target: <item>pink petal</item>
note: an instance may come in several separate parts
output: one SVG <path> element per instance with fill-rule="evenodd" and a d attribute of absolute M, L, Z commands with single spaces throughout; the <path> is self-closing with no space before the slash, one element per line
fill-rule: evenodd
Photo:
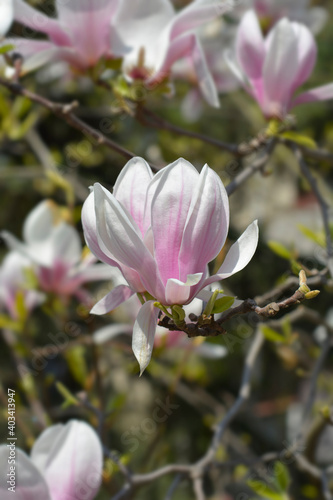
<path fill-rule="evenodd" d="M 333 98 L 333 83 L 325 85 L 316 88 L 303 93 L 296 97 L 292 102 L 291 107 L 294 107 L 306 103 L 320 101 L 329 100 Z"/>
<path fill-rule="evenodd" d="M 12 485 L 6 481 L 11 479 L 9 475 L 12 472 L 9 467 L 14 465 L 8 463 L 10 448 L 5 445 L 0 445 L 0 468 L 1 472 L 0 479 L 0 494 L 1 500 L 11 500 L 15 497 L 15 500 L 51 500 L 49 489 L 44 478 L 39 470 L 25 453 L 18 448 L 15 451 L 15 482 L 16 486 L 14 491 L 10 491 L 8 490 Z M 10 444 L 9 440 L 6 444 Z"/>
<path fill-rule="evenodd" d="M 62 499 L 77 498 L 84 495 L 85 500 L 92 500 L 96 495 L 100 487 L 102 477 L 103 457 L 102 445 L 96 433 L 91 426 L 82 421 L 72 420 L 65 425 L 59 424 L 47 428 L 36 441 L 31 452 L 31 460 L 43 474 L 49 487 L 53 499 Z"/>
<path fill-rule="evenodd" d="M 253 10 L 249 10 L 243 17 L 237 31 L 236 44 L 236 53 L 238 62 L 242 70 L 248 77 L 250 79 L 256 80 L 261 78 L 265 55 L 265 46 L 263 37 L 257 16 Z"/>
<path fill-rule="evenodd" d="M 166 297 L 166 305 L 185 304 L 192 300 L 193 296 L 193 289 L 201 280 L 204 274 L 200 273 L 188 275 L 185 282 L 175 279 L 169 279 L 166 284 L 166 289 L 165 293 Z"/>
<path fill-rule="evenodd" d="M 91 314 L 102 315 L 108 313 L 116 308 L 125 301 L 129 299 L 135 292 L 125 285 L 119 285 L 110 292 L 99 301 L 91 310 Z"/>
<path fill-rule="evenodd" d="M 69 37 L 60 25 L 58 21 L 33 8 L 24 0 L 14 0 L 14 15 L 16 21 L 34 30 L 48 34 L 53 42 L 60 46 L 69 45 L 70 41 Z"/>
<path fill-rule="evenodd" d="M 207 264 L 217 256 L 224 244 L 228 233 L 229 221 L 229 207 L 228 196 L 224 187 L 218 175 L 206 165 L 205 165 L 200 174 L 196 187 L 192 194 L 192 198 L 184 230 L 179 256 L 180 280 L 185 280 L 187 275 L 199 272 L 204 272 Z"/>
<path fill-rule="evenodd" d="M 142 236 L 144 236 L 145 230 L 143 226 L 143 221 L 146 195 L 148 186 L 153 176 L 151 169 L 147 162 L 141 158 L 137 157 L 130 160 L 129 161 L 122 170 L 118 177 L 114 187 L 113 193 L 115 197 L 131 215 L 141 230 Z"/>
<path fill-rule="evenodd" d="M 153 348 L 155 334 L 156 330 L 159 311 L 154 305 L 154 301 L 148 301 L 141 307 L 133 327 L 132 349 L 140 367 L 140 376 L 148 365 L 150 361 Z"/>
<path fill-rule="evenodd" d="M 120 204 L 111 193 L 106 190 L 99 184 L 95 184 L 94 188 L 96 217 L 97 225 L 97 233 L 99 245 L 109 250 L 116 260 L 128 267 L 137 271 L 140 275 L 142 283 L 146 286 L 147 291 L 159 300 L 164 298 L 164 289 L 158 271 L 156 264 L 151 254 L 142 241 L 141 233 L 131 216 L 126 214 Z"/>
<path fill-rule="evenodd" d="M 104 55 L 111 55 L 111 46 L 110 42 L 111 22 L 119 1 L 120 0 L 72 0 L 70 1 L 56 0 L 59 21 L 71 38 L 71 43 L 85 61 L 86 66 L 92 66 Z"/>
<path fill-rule="evenodd" d="M 112 257 L 109 251 L 103 245 L 103 250 L 100 246 L 97 234 L 97 226 L 95 208 L 94 193 L 92 191 L 84 203 L 82 209 L 81 217 L 85 240 L 87 245 L 93 254 L 100 260 L 112 266 L 119 267 L 119 264 Z"/>
<path fill-rule="evenodd" d="M 155 249 L 154 254 L 163 283 L 165 284 L 169 278 L 174 278 L 179 279 L 179 254 L 182 241 L 183 233 L 192 199 L 193 193 L 199 178 L 199 173 L 190 163 L 183 159 L 179 159 L 161 171 L 158 177 L 158 184 L 152 201 L 151 212 L 152 229 L 154 237 L 154 245 Z"/>
<path fill-rule="evenodd" d="M 306 81 L 312 73 L 316 61 L 317 55 L 317 48 L 315 40 L 312 34 L 309 29 L 305 26 L 299 23 L 293 22 L 292 27 L 294 31 L 297 38 L 298 48 L 297 76 L 294 82 L 294 91 Z"/>
<path fill-rule="evenodd" d="M 259 234 L 257 220 L 248 226 L 248 227 L 237 241 L 231 247 L 222 265 L 219 269 L 216 274 L 206 279 L 202 288 L 214 282 L 227 278 L 240 271 L 249 263 L 253 256 L 257 247 Z"/>
<path fill-rule="evenodd" d="M 295 84 L 298 74 L 298 44 L 296 35 L 290 22 L 284 18 L 276 24 L 267 40 L 268 51 L 267 52 L 263 70 L 263 74 L 265 94 L 265 100 L 264 111 L 266 115 L 282 115 L 286 113 L 289 106 Z"/>
<path fill-rule="evenodd" d="M 171 39 L 178 37 L 191 30 L 209 21 L 218 17 L 231 10 L 233 6 L 231 2 L 211 0 L 193 0 L 187 7 L 179 11 L 172 22 Z"/>

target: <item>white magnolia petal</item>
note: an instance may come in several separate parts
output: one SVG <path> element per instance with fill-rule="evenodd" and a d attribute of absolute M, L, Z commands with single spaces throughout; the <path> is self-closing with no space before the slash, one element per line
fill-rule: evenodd
<path fill-rule="evenodd" d="M 113 194 L 115 197 L 130 214 L 138 225 L 143 235 L 146 229 L 143 225 L 143 221 L 146 195 L 148 186 L 153 176 L 151 169 L 147 162 L 143 159 L 139 157 L 135 157 L 130 160 L 129 161 L 122 170 L 118 177 L 114 186 Z"/>
<path fill-rule="evenodd" d="M 196 353 L 203 357 L 207 359 L 219 359 L 225 357 L 228 353 L 227 347 L 219 345 L 206 342 L 203 342 L 195 348 Z"/>
<path fill-rule="evenodd" d="M 91 309 L 90 314 L 101 315 L 108 313 L 116 308 L 125 301 L 129 299 L 134 293 L 127 285 L 119 285 L 110 292 L 105 296 Z"/>
<path fill-rule="evenodd" d="M 117 323 L 117 324 L 108 325 L 97 330 L 93 334 L 93 341 L 96 345 L 100 345 L 105 343 L 109 341 L 122 334 L 132 334 L 133 330 L 132 326 L 128 324 Z"/>
<path fill-rule="evenodd" d="M 60 424 L 50 427 L 43 432 L 36 441 L 31 452 L 31 459 L 43 474 L 49 487 L 53 499 L 68 498 L 76 498 L 78 493 L 78 483 L 80 487 L 79 491 L 84 492 L 86 500 L 92 500 L 99 489 L 102 477 L 103 455 L 102 445 L 96 433 L 92 427 L 84 422 L 71 419 L 65 426 Z"/>
<path fill-rule="evenodd" d="M 132 349 L 140 367 L 140 377 L 148 365 L 151 358 L 153 348 L 159 310 L 154 305 L 154 301 L 147 301 L 140 309 L 133 328 Z"/>
<path fill-rule="evenodd" d="M 217 272 L 217 273 L 205 280 L 204 285 L 205 286 L 219 280 L 225 279 L 242 270 L 251 260 L 256 250 L 258 243 L 259 232 L 258 227 L 258 220 L 252 222 L 236 242 L 232 245 L 227 254 L 222 265 Z"/>
<path fill-rule="evenodd" d="M 6 34 L 9 29 L 11 25 L 13 20 L 14 14 L 13 0 L 1 0 L 0 5 L 0 38 Z"/>
<path fill-rule="evenodd" d="M 11 500 L 15 497 L 15 500 L 51 500 L 49 489 L 42 474 L 30 458 L 24 452 L 17 448 L 15 450 L 15 458 L 14 462 L 15 470 L 14 480 L 13 484 L 16 485 L 14 490 L 9 490 L 13 485 L 7 482 L 10 478 L 10 473 L 14 470 L 9 468 L 14 466 L 9 462 L 10 458 L 10 446 L 4 445 L 0 445 L 0 496 L 1 500 Z M 16 440 L 12 446 L 16 447 Z M 6 443 L 10 445 L 10 440 Z"/>
<path fill-rule="evenodd" d="M 177 279 L 173 279 L 171 278 L 167 280 L 165 291 L 166 300 L 167 304 L 185 304 L 190 299 L 191 293 L 191 287 L 198 284 L 202 278 L 203 274 L 201 273 L 197 273 L 195 274 L 187 275 L 187 279 L 185 283 Z"/>

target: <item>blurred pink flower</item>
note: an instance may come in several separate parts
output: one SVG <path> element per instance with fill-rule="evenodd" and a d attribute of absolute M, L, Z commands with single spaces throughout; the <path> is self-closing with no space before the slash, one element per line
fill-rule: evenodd
<path fill-rule="evenodd" d="M 27 279 L 25 274 L 25 270 L 32 270 L 33 266 L 32 262 L 26 257 L 17 252 L 13 251 L 6 255 L 0 268 L 0 309 L 6 309 L 14 320 L 18 319 L 19 315 L 17 308 L 17 304 L 18 294 L 22 294 L 26 310 L 29 312 L 42 303 L 45 299 L 45 295 L 35 290 L 28 288 Z"/>
<path fill-rule="evenodd" d="M 150 361 L 159 310 L 153 305 L 156 300 L 164 306 L 188 304 L 209 284 L 226 278 L 243 269 L 251 259 L 257 246 L 258 238 L 257 221 L 253 222 L 229 251 L 222 265 L 215 275 L 209 276 L 207 264 L 219 254 L 226 240 L 229 223 L 229 206 L 227 193 L 218 175 L 205 164 L 200 174 L 187 160 L 181 159 L 162 169 L 154 177 L 148 164 L 142 158 L 134 158 L 128 162 L 118 177 L 112 194 L 99 184 L 95 184 L 93 190 L 83 205 L 82 222 L 87 245 L 100 260 L 121 270 L 128 285 L 119 285 L 95 305 L 91 312 L 95 314 L 104 314 L 114 309 L 135 293 L 141 293 L 145 301 L 139 312 L 133 328 L 133 350 L 139 362 L 141 373 Z"/>
<path fill-rule="evenodd" d="M 64 60 L 80 70 L 95 66 L 101 57 L 109 58 L 113 56 L 110 38 L 113 27 L 112 20 L 119 0 L 56 0 L 55 5 L 58 16 L 57 18 L 47 16 L 42 12 L 34 9 L 24 0 L 14 0 L 14 6 L 15 10 L 14 17 L 16 21 L 31 29 L 48 35 L 50 41 L 42 40 L 35 40 L 27 38 L 13 38 L 8 40 L 15 45 L 15 51 L 21 54 L 25 59 L 22 71 L 29 71 L 53 60 Z M 50 7 L 50 3 L 45 3 L 46 7 Z M 54 10 L 51 9 L 51 16 Z"/>
<path fill-rule="evenodd" d="M 219 106 L 217 94 L 214 82 L 207 66 L 206 59 L 199 40 L 193 29 L 231 10 L 233 4 L 232 0 L 217 1 L 213 0 L 194 0 L 186 7 L 178 12 L 176 12 L 170 0 L 155 0 L 151 3 L 144 0 L 123 0 L 115 16 L 115 29 L 112 45 L 117 53 L 123 55 L 123 70 L 128 80 L 142 80 L 149 86 L 153 87 L 171 74 L 174 63 L 181 59 L 187 58 L 194 70 L 201 91 L 208 103 L 215 107 Z"/>
<path fill-rule="evenodd" d="M 41 289 L 46 292 L 50 292 L 62 296 L 74 295 L 80 300 L 86 300 L 86 293 L 81 287 L 85 282 L 110 279 L 113 274 L 109 267 L 103 264 L 95 264 L 96 258 L 89 253 L 82 259 L 82 249 L 80 237 L 76 229 L 59 218 L 58 208 L 51 200 L 45 200 L 36 206 L 26 218 L 23 229 L 24 243 L 20 242 L 10 233 L 3 231 L 1 235 L 9 246 L 29 259 L 35 266 L 35 272 Z"/>
<path fill-rule="evenodd" d="M 58 424 L 47 428 L 39 437 L 34 444 L 29 458 L 21 449 L 16 448 L 15 467 L 15 487 L 14 492 L 9 490 L 11 471 L 9 461 L 9 443 L 0 446 L 0 468 L 2 472 L 0 479 L 1 500 L 11 500 L 14 496 L 21 500 L 70 500 L 82 498 L 86 500 L 92 500 L 96 495 L 100 487 L 102 478 L 103 456 L 102 446 L 97 435 L 91 426 L 82 421 L 72 420 L 65 424 Z"/>
<path fill-rule="evenodd" d="M 230 67 L 239 78 L 247 92 L 257 101 L 266 117 L 283 119 L 292 108 L 302 103 L 324 100 L 333 99 L 333 83 L 294 96 L 296 90 L 311 76 L 317 57 L 317 47 L 312 34 L 307 27 L 296 22 L 291 22 L 285 18 L 281 19 L 269 33 L 265 39 L 262 34 L 258 19 L 254 11 L 250 10 L 244 16 L 239 26 L 236 41 L 236 60 L 228 59 Z"/>

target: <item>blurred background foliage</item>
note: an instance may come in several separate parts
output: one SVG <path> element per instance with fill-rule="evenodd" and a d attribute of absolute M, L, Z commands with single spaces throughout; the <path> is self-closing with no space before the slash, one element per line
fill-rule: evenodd
<path fill-rule="evenodd" d="M 143 377 L 138 378 L 138 368 L 131 350 L 129 336 L 120 336 L 104 345 L 95 346 L 88 340 L 96 329 L 113 321 L 126 321 L 126 311 L 119 311 L 103 317 L 90 317 L 86 308 L 74 301 L 66 308 L 53 304 L 51 311 L 43 307 L 33 313 L 21 335 L 24 356 L 30 368 L 40 363 L 32 386 L 24 387 L 18 378 L 12 354 L 0 336 L 0 370 L 2 389 L 15 388 L 18 396 L 17 413 L 18 445 L 28 451 L 40 429 L 28 405 L 29 393 L 42 402 L 50 423 L 79 417 L 98 425 L 96 415 L 82 404 L 64 403 L 64 391 L 56 388 L 56 381 L 73 394 L 79 394 L 107 414 L 104 429 L 105 444 L 120 454 L 122 460 L 136 472 L 147 472 L 170 462 L 191 463 L 203 454 L 210 442 L 213 426 L 235 399 L 240 383 L 244 356 L 252 339 L 253 325 L 245 319 L 229 322 L 226 337 L 206 341 L 228 347 L 228 354 L 224 359 L 206 360 L 191 350 L 155 348 L 152 360 Z M 87 137 L 41 107 L 22 97 L 15 97 L 2 88 L 0 92 L 0 226 L 21 237 L 22 223 L 27 213 L 42 199 L 51 198 L 63 206 L 72 200 L 68 193 L 73 186 L 75 202 L 69 205 L 72 220 L 81 233 L 80 210 L 89 185 L 97 181 L 110 189 L 126 161 L 122 157 L 104 146 L 96 145 Z M 218 453 L 219 460 L 227 463 L 213 469 L 205 486 L 207 492 L 220 491 L 211 500 L 247 499 L 256 494 L 246 484 L 252 463 L 265 452 L 287 448 L 295 435 L 300 408 L 309 389 L 309 375 L 320 352 L 313 325 L 305 320 L 292 324 L 284 323 L 282 331 L 285 341 L 268 340 L 256 368 L 252 398 L 227 432 Z M 277 148 L 262 174 L 257 174 L 231 197 L 231 225 L 229 237 L 233 242 L 253 218 L 259 218 L 261 233 L 259 248 L 251 263 L 243 272 L 228 280 L 224 286 L 225 290 L 242 299 L 256 297 L 268 291 L 292 274 L 295 261 L 310 268 L 322 267 L 316 257 L 317 244 L 303 234 L 298 227 L 300 223 L 322 239 L 322 222 L 306 181 L 300 177 L 297 162 L 283 145 Z M 206 163 L 218 172 L 226 184 L 243 166 L 243 162 L 205 142 L 153 127 L 145 127 L 123 109 L 117 98 L 107 89 L 95 86 L 88 77 L 69 79 L 54 76 L 49 68 L 23 78 L 24 86 L 57 102 L 79 101 L 78 116 L 120 144 L 158 166 L 167 164 L 182 156 L 199 168 Z M 232 143 L 247 142 L 266 126 L 257 104 L 241 90 L 221 96 L 221 109 L 213 109 L 204 104 L 203 114 L 194 122 L 187 122 L 182 111 L 182 103 L 189 89 L 188 83 L 176 82 L 173 96 L 147 95 L 146 106 L 159 116 L 181 127 Z M 315 140 L 318 145 L 333 152 L 333 101 L 306 105 L 296 109 L 297 130 Z M 317 37 L 319 52 L 317 66 L 308 84 L 310 88 L 333 80 L 333 5 L 328 1 L 316 3 L 330 9 L 330 18 L 324 29 Z M 291 499 L 321 499 L 319 485 L 291 463 Z M 318 380 L 318 394 L 313 416 L 314 426 L 322 409 L 333 402 L 332 354 L 330 355 Z M 308 454 L 326 465 L 333 462 L 333 432 L 324 426 Z M 69 324 L 76 329 L 71 341 L 55 355 L 40 356 L 41 350 L 51 343 L 49 335 L 63 332 Z M 122 480 L 114 464 L 106 462 L 104 486 L 97 498 L 107 499 L 119 489 Z M 135 499 L 153 498 L 163 499 L 171 483 L 170 477 L 166 476 L 135 493 Z M 333 177 L 331 165 L 323 161 L 311 165 L 330 201 Z M 322 288 L 320 297 L 306 305 L 325 317 L 332 304 L 332 290 Z M 168 398 L 176 407 L 164 422 L 153 424 L 152 415 Z M 172 498 L 184 500 L 193 498 L 191 486 L 184 480 Z M 0 433 L 6 434 L 6 413 L 3 389 L 1 395 Z M 274 250 L 266 242 L 272 239 L 282 244 L 287 253 Z M 59 177 L 48 173 L 50 158 L 55 163 Z M 272 470 L 267 468 L 258 475 L 272 476 Z M 90 289 L 98 296 L 101 286 L 95 286 Z M 3 244 L 0 249 L 3 257 L 7 251 Z"/>

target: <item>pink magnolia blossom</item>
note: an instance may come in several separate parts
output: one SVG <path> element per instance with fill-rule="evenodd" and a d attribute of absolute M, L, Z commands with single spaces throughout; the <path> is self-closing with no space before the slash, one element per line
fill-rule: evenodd
<path fill-rule="evenodd" d="M 99 184 L 95 184 L 91 193 L 83 205 L 82 220 L 87 245 L 100 260 L 121 270 L 128 285 L 119 285 L 95 305 L 91 312 L 95 314 L 103 314 L 114 309 L 135 293 L 139 293 L 145 301 L 139 312 L 133 328 L 133 350 L 139 362 L 141 373 L 150 361 L 159 310 L 154 305 L 155 300 L 164 306 L 189 304 L 207 285 L 226 278 L 244 268 L 252 258 L 258 243 L 258 229 L 256 221 L 252 223 L 229 251 L 222 265 L 215 275 L 209 276 L 207 264 L 219 254 L 226 240 L 229 223 L 229 211 L 228 196 L 218 175 L 205 164 L 200 174 L 187 160 L 180 159 L 162 169 L 154 177 L 148 164 L 142 158 L 134 158 L 128 162 L 119 175 L 112 194 Z"/>
<path fill-rule="evenodd" d="M 28 288 L 25 274 L 25 270 L 32 270 L 33 265 L 31 261 L 26 257 L 17 252 L 13 251 L 8 253 L 4 259 L 0 268 L 0 309 L 6 309 L 14 320 L 18 319 L 17 302 L 18 294 L 22 294 L 26 310 L 29 312 L 42 303 L 45 299 L 44 294 L 32 289 Z"/>
<path fill-rule="evenodd" d="M 82 286 L 85 282 L 110 279 L 112 275 L 110 268 L 103 264 L 95 264 L 96 258 L 89 253 L 82 259 L 82 249 L 80 237 L 74 227 L 61 220 L 58 207 L 51 200 L 45 200 L 32 210 L 25 220 L 23 229 L 24 243 L 21 242 L 8 232 L 4 231 L 0 233 L 10 247 L 28 258 L 34 265 L 40 288 L 44 291 L 66 297 L 74 295 L 81 301 L 87 298 Z"/>
<path fill-rule="evenodd" d="M 114 55 L 110 43 L 110 38 L 113 27 L 112 20 L 119 1 L 120 0 L 56 0 L 55 5 L 58 17 L 54 18 L 34 9 L 24 0 L 14 0 L 15 13 L 14 17 L 16 21 L 33 30 L 48 35 L 49 40 L 36 40 L 25 38 L 13 38 L 8 40 L 15 45 L 15 51 L 21 53 L 25 59 L 22 72 L 29 71 L 54 60 L 64 60 L 80 70 L 95 66 L 101 57 L 109 58 Z M 50 6 L 49 1 L 45 6 Z"/>
<path fill-rule="evenodd" d="M 1 0 L 0 5 L 0 39 L 6 34 L 12 24 L 14 15 L 13 0 Z"/>
<path fill-rule="evenodd" d="M 10 447 L 8 447 L 9 441 L 4 445 L 0 446 L 0 493 L 1 500 L 10 500 L 14 497 L 18 500 L 77 500 L 81 499 L 92 500 L 97 494 L 101 484 L 103 461 L 103 451 L 99 438 L 91 426 L 82 421 L 72 420 L 65 425 L 61 424 L 54 425 L 46 429 L 34 443 L 30 457 L 17 447 L 15 451 L 15 487 L 14 492 L 7 489 L 11 486 L 6 480 L 10 480 L 11 469 L 8 460 Z"/>
<path fill-rule="evenodd" d="M 185 8 L 180 11 L 176 12 L 170 0 L 155 0 L 151 3 L 144 0 L 123 0 L 115 16 L 115 30 L 112 45 L 118 53 L 123 54 L 123 70 L 129 81 L 135 80 L 144 81 L 147 86 L 153 87 L 171 74 L 174 63 L 181 59 L 187 58 L 194 70 L 202 93 L 209 104 L 218 108 L 219 103 L 215 86 L 207 65 L 202 47 L 198 38 L 193 29 L 217 17 L 230 10 L 234 4 L 232 0 L 217 1 L 213 0 L 194 0 Z"/>
<path fill-rule="evenodd" d="M 281 19 L 268 34 L 265 40 L 261 31 L 258 19 L 254 11 L 250 10 L 244 16 L 239 26 L 236 41 L 236 61 L 229 60 L 230 67 L 238 77 L 246 90 L 259 104 L 264 115 L 268 118 L 278 118 L 283 119 L 290 110 L 296 106 L 304 103 L 329 99 L 333 98 L 333 83 L 307 91 L 295 96 L 296 90 L 311 76 L 317 57 L 317 47 L 312 34 L 307 27 L 296 22 L 291 22 L 285 18 Z"/>

